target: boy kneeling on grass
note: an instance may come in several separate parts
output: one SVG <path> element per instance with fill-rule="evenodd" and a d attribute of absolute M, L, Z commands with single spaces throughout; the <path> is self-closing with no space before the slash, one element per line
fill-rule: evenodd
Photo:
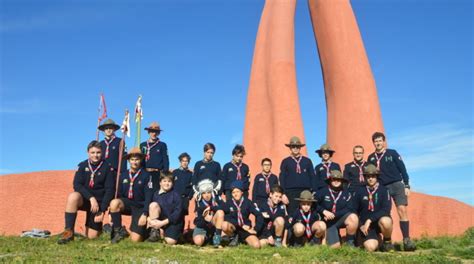
<path fill-rule="evenodd" d="M 193 231 L 193 241 L 197 246 L 201 246 L 208 242 L 212 239 L 214 247 L 219 247 L 221 243 L 222 224 L 224 220 L 224 212 L 222 209 L 224 203 L 220 196 L 217 196 L 218 190 L 213 182 L 209 179 L 205 179 L 200 181 L 197 185 L 196 214 L 194 221 L 196 227 Z"/>
<path fill-rule="evenodd" d="M 177 192 L 173 190 L 173 182 L 174 178 L 172 174 L 168 172 L 162 172 L 160 176 L 160 189 L 155 192 L 149 207 L 149 211 L 148 226 L 151 227 L 150 234 L 148 241 L 153 242 L 159 241 L 163 232 L 164 238 L 164 242 L 167 244 L 173 245 L 177 243 L 183 231 L 184 225 L 184 221 L 181 196 Z"/>
<path fill-rule="evenodd" d="M 312 205 L 316 201 L 313 197 L 312 193 L 308 190 L 304 190 L 306 191 L 302 191 L 299 198 L 295 198 L 295 200 L 299 201 L 299 209 L 294 212 L 292 216 L 288 220 L 287 225 L 287 229 L 291 232 L 290 239 L 290 243 L 297 247 L 303 246 L 308 241 L 312 244 L 316 245 L 320 244 L 323 239 L 325 235 L 326 228 L 326 224 L 322 220 L 321 216 L 318 214 L 317 210 L 313 210 Z"/>
<path fill-rule="evenodd" d="M 261 246 L 270 245 L 277 247 L 282 247 L 283 243 L 283 237 L 285 229 L 285 224 L 287 216 L 287 212 L 286 207 L 282 202 L 283 190 L 280 185 L 273 185 L 270 190 L 269 197 L 267 199 L 267 203 L 260 203 L 260 209 L 262 213 L 264 223 L 261 230 L 258 233 L 260 241 Z"/>
<path fill-rule="evenodd" d="M 237 246 L 239 241 L 244 241 L 250 246 L 254 248 L 260 248 L 260 243 L 258 237 L 256 236 L 257 232 L 251 226 L 251 222 L 249 218 L 250 214 L 255 215 L 257 226 L 258 231 L 263 223 L 262 219 L 262 215 L 258 207 L 249 200 L 243 196 L 243 183 L 240 181 L 234 181 L 231 185 L 231 199 L 227 200 L 224 206 L 224 211 L 225 215 L 223 224 L 222 226 L 223 230 L 231 240 L 228 246 Z"/>

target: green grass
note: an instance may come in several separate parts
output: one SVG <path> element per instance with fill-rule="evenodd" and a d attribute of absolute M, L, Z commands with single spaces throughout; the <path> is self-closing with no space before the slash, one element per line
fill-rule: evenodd
<path fill-rule="evenodd" d="M 344 247 L 340 249 L 330 249 L 324 246 L 314 247 L 276 249 L 272 248 L 266 248 L 259 250 L 252 249 L 247 246 L 241 246 L 234 248 L 214 249 L 210 247 L 200 248 L 189 245 L 167 246 L 160 243 L 141 243 L 135 244 L 127 240 L 115 245 L 110 244 L 106 235 L 97 240 L 78 239 L 66 245 L 56 245 L 57 237 L 53 237 L 49 239 L 39 239 L 12 237 L 0 237 L 0 262 L 10 263 L 15 262 L 66 262 L 70 263 L 97 262 L 123 262 L 146 263 L 279 263 L 335 263 L 451 263 L 474 262 L 474 228 L 470 228 L 463 236 L 455 237 L 423 238 L 417 241 L 418 251 L 410 253 L 401 252 L 389 253 L 369 253 L 362 250 Z"/>

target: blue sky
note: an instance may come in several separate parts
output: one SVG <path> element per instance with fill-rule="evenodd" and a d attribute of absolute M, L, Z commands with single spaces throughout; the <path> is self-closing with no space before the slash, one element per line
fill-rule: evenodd
<path fill-rule="evenodd" d="M 177 156 L 184 151 L 190 153 L 194 162 L 201 158 L 203 144 L 210 141 L 217 145 L 216 159 L 222 163 L 229 160 L 232 147 L 242 141 L 246 97 L 253 50 L 264 0 L 200 1 L 49 1 L 1 0 L 0 6 L 0 174 L 47 170 L 74 169 L 77 163 L 85 158 L 85 146 L 95 135 L 99 92 L 104 92 L 110 117 L 121 122 L 125 108 L 132 109 L 139 94 L 143 96 L 144 126 L 157 119 L 164 130 L 161 138 L 169 145 L 172 168 L 177 166 Z M 391 146 L 400 152 L 406 162 L 414 190 L 451 197 L 474 205 L 473 82 L 472 2 L 468 0 L 393 1 L 352 0 L 353 6 L 377 84 L 385 127 Z M 301 106 L 310 156 L 315 162 L 317 158 L 312 150 L 325 141 L 326 112 L 321 71 L 306 0 L 297 3 L 295 27 L 297 76 Z M 133 145 L 135 131 L 127 141 Z"/>

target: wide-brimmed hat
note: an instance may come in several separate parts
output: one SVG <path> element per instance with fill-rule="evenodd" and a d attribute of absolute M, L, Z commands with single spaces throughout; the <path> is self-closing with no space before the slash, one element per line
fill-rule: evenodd
<path fill-rule="evenodd" d="M 328 152 L 331 156 L 336 152 L 333 150 L 332 150 L 329 144 L 326 143 L 322 145 L 321 146 L 318 150 L 314 151 L 321 157 L 324 152 Z"/>
<path fill-rule="evenodd" d="M 294 146 L 301 147 L 305 146 L 305 144 L 301 142 L 300 138 L 296 136 L 292 136 L 294 137 L 291 137 L 289 143 L 287 144 L 285 144 L 285 146 L 290 147 Z"/>
<path fill-rule="evenodd" d="M 151 123 L 148 127 L 144 128 L 144 130 L 155 132 L 159 132 L 164 130 L 161 130 L 159 123 L 154 121 L 154 122 Z"/>
<path fill-rule="evenodd" d="M 115 132 L 116 130 L 120 129 L 120 126 L 115 123 L 112 119 L 108 119 L 106 120 L 100 125 L 98 127 L 99 130 L 103 131 L 107 128 L 110 127 L 114 129 Z"/>
<path fill-rule="evenodd" d="M 363 174 L 364 176 L 369 175 L 375 175 L 379 176 L 380 175 L 380 171 L 375 165 L 371 164 L 370 164 L 365 167 L 364 168 Z"/>
<path fill-rule="evenodd" d="M 330 174 L 325 180 L 328 184 L 331 180 L 336 179 L 340 180 L 344 182 L 348 182 L 348 181 L 343 175 L 341 171 L 337 170 L 333 170 L 329 172 L 331 173 Z"/>
<path fill-rule="evenodd" d="M 312 193 L 308 190 L 305 190 L 300 193 L 300 197 L 299 198 L 295 198 L 295 200 L 305 202 L 316 202 Z"/>
<path fill-rule="evenodd" d="M 145 158 L 145 154 L 143 154 L 140 150 L 140 148 L 136 147 L 134 147 L 123 157 L 127 160 L 131 158 L 132 157 L 136 156 L 140 158 L 140 159 L 144 159 Z"/>

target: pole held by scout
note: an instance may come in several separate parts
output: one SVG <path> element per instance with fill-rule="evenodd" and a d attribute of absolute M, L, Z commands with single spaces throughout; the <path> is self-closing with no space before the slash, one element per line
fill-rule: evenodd
<path fill-rule="evenodd" d="M 129 117 L 130 115 L 128 109 L 126 109 L 125 112 L 125 116 L 121 126 L 122 136 L 119 147 L 119 155 L 117 173 L 116 177 L 115 190 L 115 199 L 117 198 L 118 194 L 118 187 L 120 175 L 122 164 L 122 157 L 124 149 L 125 141 L 125 136 L 131 137 L 130 136 L 130 131 L 129 127 L 130 127 L 129 121 Z"/>

